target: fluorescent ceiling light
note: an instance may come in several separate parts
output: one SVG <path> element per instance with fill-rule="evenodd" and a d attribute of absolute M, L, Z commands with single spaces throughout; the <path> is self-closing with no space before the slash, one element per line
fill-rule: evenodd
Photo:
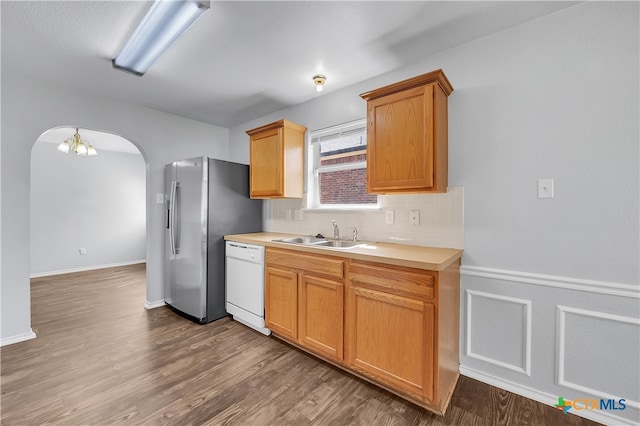
<path fill-rule="evenodd" d="M 191 0 L 184 1 L 164 0 L 155 0 L 127 42 L 112 62 L 114 68 L 120 69 L 141 76 L 145 73 L 148 69 L 180 36 L 188 30 L 203 13 L 209 9 L 210 2 Z"/>

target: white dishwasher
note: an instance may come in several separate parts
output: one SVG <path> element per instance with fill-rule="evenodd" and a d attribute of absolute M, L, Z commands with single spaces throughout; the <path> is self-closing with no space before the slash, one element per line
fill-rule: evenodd
<path fill-rule="evenodd" d="M 271 331 L 265 327 L 264 304 L 265 291 L 264 280 L 264 247 L 235 242 L 226 241 L 226 311 L 233 316 L 233 319 L 266 335 L 270 335 Z"/>

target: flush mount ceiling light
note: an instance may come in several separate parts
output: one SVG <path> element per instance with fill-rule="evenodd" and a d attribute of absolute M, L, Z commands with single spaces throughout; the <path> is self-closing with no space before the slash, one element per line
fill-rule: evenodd
<path fill-rule="evenodd" d="M 166 0 L 155 0 L 146 14 L 117 56 L 112 61 L 113 67 L 140 76 L 144 74 L 148 69 L 177 39 L 189 29 L 202 14 L 210 8 L 210 2 L 191 0 L 184 1 Z"/>
<path fill-rule="evenodd" d="M 313 77 L 313 81 L 316 86 L 316 91 L 320 93 L 323 89 L 324 85 L 326 81 L 326 77 L 324 75 L 320 74 Z"/>
<path fill-rule="evenodd" d="M 76 133 L 71 137 L 66 140 L 60 144 L 57 148 L 60 151 L 66 153 L 72 152 L 80 156 L 92 156 L 97 155 L 97 152 L 93 146 L 89 143 L 82 140 L 79 134 L 78 128 L 76 128 Z"/>

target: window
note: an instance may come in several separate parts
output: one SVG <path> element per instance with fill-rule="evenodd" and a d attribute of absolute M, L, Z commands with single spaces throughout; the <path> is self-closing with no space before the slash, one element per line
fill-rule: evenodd
<path fill-rule="evenodd" d="M 331 208 L 335 209 L 378 208 L 378 195 L 366 193 L 366 119 L 352 122 L 320 130 L 309 132 L 309 148 L 308 204 L 308 208 Z"/>

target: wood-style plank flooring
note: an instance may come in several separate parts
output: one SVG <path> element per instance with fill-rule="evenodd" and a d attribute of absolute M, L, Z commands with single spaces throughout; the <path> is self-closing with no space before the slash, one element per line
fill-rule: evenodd
<path fill-rule="evenodd" d="M 595 423 L 461 376 L 446 416 L 435 415 L 312 357 L 274 338 L 264 336 L 228 318 L 203 326 L 185 320 L 164 307 L 147 311 L 143 307 L 145 295 L 145 265 L 129 266 L 33 279 L 31 284 L 32 306 L 32 327 L 38 338 L 1 348 L 1 418 L 2 425 L 211 425 L 588 425 Z"/>

